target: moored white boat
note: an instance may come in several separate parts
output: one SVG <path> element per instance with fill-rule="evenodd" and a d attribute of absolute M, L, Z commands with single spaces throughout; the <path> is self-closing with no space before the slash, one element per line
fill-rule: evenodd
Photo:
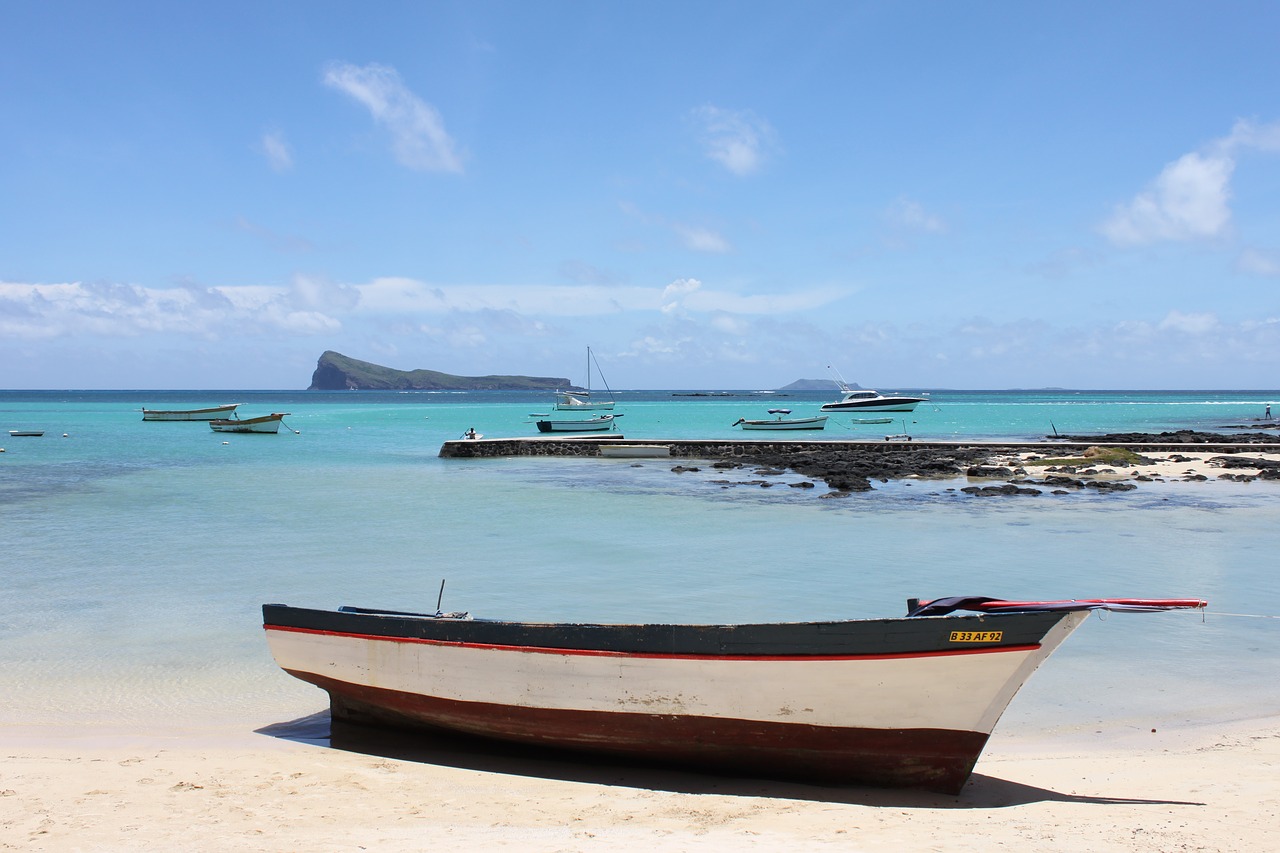
<path fill-rule="evenodd" d="M 1102 600 L 1016 603 L 978 597 L 909 604 L 909 615 L 899 618 L 763 624 L 569 624 L 474 620 L 464 614 L 424 614 L 345 607 L 332 611 L 264 604 L 264 627 L 272 654 L 283 670 L 328 692 L 333 720 L 401 727 L 421 727 L 771 778 L 791 778 L 820 783 L 919 787 L 954 793 L 962 788 L 1001 714 L 1026 679 L 1094 610 L 1163 610 L 1205 607 L 1200 600 Z"/>
<path fill-rule="evenodd" d="M 180 410 L 158 410 L 143 408 L 143 421 L 208 421 L 218 419 L 225 419 L 232 416 L 239 404 L 225 404 L 211 407 Z"/>
<path fill-rule="evenodd" d="M 914 410 L 919 403 L 924 402 L 926 398 L 901 395 L 884 395 L 877 391 L 866 389 L 850 389 L 846 387 L 842 389 L 844 396 L 839 400 L 821 405 L 821 411 L 872 411 L 909 412 Z"/>
<path fill-rule="evenodd" d="M 835 376 L 835 380 L 843 396 L 840 400 L 822 404 L 820 411 L 883 412 L 907 412 L 914 411 L 915 407 L 927 398 L 904 395 L 884 395 L 877 391 L 869 389 L 851 388 L 839 373 L 829 366 Z"/>
<path fill-rule="evenodd" d="M 267 415 L 243 419 L 216 419 L 209 422 L 211 429 L 218 432 L 233 433 L 254 433 L 273 434 L 277 433 L 282 420 L 288 413 L 274 413 Z"/>
<path fill-rule="evenodd" d="M 591 400 L 588 392 L 557 392 L 557 398 L 553 408 L 563 411 L 579 411 L 612 410 L 615 405 L 615 400 Z"/>
<path fill-rule="evenodd" d="M 762 419 L 750 420 L 741 418 L 731 426 L 740 426 L 745 430 L 824 430 L 828 416 L 813 416 L 793 418 L 785 417 L 791 413 L 791 409 L 770 409 L 768 413 L 776 416 L 771 419 Z"/>
<path fill-rule="evenodd" d="M 540 420 L 535 422 L 539 432 L 579 432 L 609 430 L 613 427 L 615 418 L 622 415 L 606 414 L 580 420 Z"/>
<path fill-rule="evenodd" d="M 589 346 L 587 352 L 586 377 L 586 390 L 557 392 L 554 409 L 564 411 L 581 411 L 612 410 L 615 405 L 615 401 Z M 593 363 L 609 395 L 609 399 L 592 398 L 592 387 L 591 376 Z"/>

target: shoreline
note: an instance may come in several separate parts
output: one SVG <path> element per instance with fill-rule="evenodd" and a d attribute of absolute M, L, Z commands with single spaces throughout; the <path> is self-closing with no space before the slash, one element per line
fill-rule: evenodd
<path fill-rule="evenodd" d="M 1254 433 L 1234 437 L 1185 430 L 1162 434 L 1133 433 L 1086 436 L 1059 436 L 1057 440 L 1033 442 L 1003 441 L 837 441 L 794 439 L 712 440 L 662 439 L 628 442 L 621 436 L 467 439 L 445 441 L 438 454 L 443 459 L 468 460 L 514 457 L 600 459 L 603 447 L 634 446 L 640 453 L 610 460 L 631 464 L 671 461 L 674 473 L 698 472 L 703 464 L 719 470 L 754 468 L 757 475 L 777 475 L 789 470 L 807 479 L 796 487 L 811 487 L 817 479 L 831 489 L 819 497 L 840 497 L 875 490 L 874 481 L 971 479 L 985 484 L 960 490 L 982 496 L 1041 494 L 1042 487 L 1064 495 L 1070 490 L 1127 491 L 1136 487 L 1133 481 L 1204 480 L 1217 479 L 1246 483 L 1258 480 L 1280 480 L 1280 437 Z"/>
<path fill-rule="evenodd" d="M 1280 839 L 1280 716 L 1221 724 L 1064 740 L 1037 735 L 994 736 L 964 790 L 956 797 L 909 790 L 819 787 L 493 750 L 441 748 L 416 755 L 403 749 L 342 749 L 248 730 L 120 735 L 101 743 L 88 731 L 60 745 L 15 742 L 12 731 L 0 730 L 7 779 L 0 783 L 0 850 L 293 850 L 297 851 L 458 849 L 473 846 L 541 851 L 599 849 L 712 850 L 773 849 L 966 850 L 978 845 L 1037 850 L 1251 850 L 1273 848 Z"/>

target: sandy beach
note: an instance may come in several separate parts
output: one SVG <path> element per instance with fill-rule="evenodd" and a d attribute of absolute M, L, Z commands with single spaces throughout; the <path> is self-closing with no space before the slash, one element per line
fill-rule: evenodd
<path fill-rule="evenodd" d="M 1069 744 L 995 736 L 960 797 L 905 791 L 819 787 L 726 778 L 437 744 L 408 755 L 389 742 L 365 744 L 363 752 L 283 739 L 267 731 L 133 734 L 0 732 L 5 771 L 0 789 L 0 849 L 42 851 L 205 850 L 305 851 L 461 849 L 580 850 L 976 850 L 1258 851 L 1280 847 L 1280 717 L 1227 726 L 1074 739 Z"/>

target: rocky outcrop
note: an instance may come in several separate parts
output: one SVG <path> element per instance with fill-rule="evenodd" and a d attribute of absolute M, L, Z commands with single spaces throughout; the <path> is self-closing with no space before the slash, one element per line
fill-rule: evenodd
<path fill-rule="evenodd" d="M 567 378 L 494 375 L 473 377 L 459 376 L 421 369 L 403 371 L 351 358 L 332 351 L 327 351 L 320 356 L 308 390 L 448 390 L 457 391 L 498 390 L 534 390 L 538 391 L 575 390 Z"/>

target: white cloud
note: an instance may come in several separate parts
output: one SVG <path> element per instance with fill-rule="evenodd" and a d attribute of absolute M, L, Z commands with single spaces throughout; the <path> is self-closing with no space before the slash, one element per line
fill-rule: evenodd
<path fill-rule="evenodd" d="M 693 111 L 694 116 L 701 126 L 701 139 L 708 157 L 717 162 L 736 175 L 748 175 L 758 170 L 762 164 L 766 149 L 773 147 L 774 131 L 767 122 L 748 111 L 733 111 L 707 105 Z"/>
<path fill-rule="evenodd" d="M 231 287 L 204 287 L 189 285 L 167 288 L 149 288 L 136 285 L 73 282 L 52 284 L 0 283 L 0 333 L 17 338 L 38 339 L 57 336 L 96 335 L 111 337 L 131 337 L 154 333 L 162 333 L 214 339 L 253 329 L 281 330 L 309 335 L 340 329 L 341 322 L 315 305 L 295 304 L 292 289 L 257 286 Z"/>
<path fill-rule="evenodd" d="M 422 100 L 408 88 L 393 68 L 376 64 L 361 67 L 345 63 L 335 63 L 326 70 L 323 83 L 351 97 L 366 107 L 376 122 L 388 130 L 397 161 L 413 170 L 459 173 L 463 172 L 463 161 L 454 141 L 445 130 L 443 120 L 436 109 Z"/>
<path fill-rule="evenodd" d="M 264 134 L 261 143 L 262 148 L 272 169 L 278 172 L 283 172 L 291 170 L 293 166 L 293 160 L 292 153 L 281 132 L 274 131 Z"/>
<path fill-rule="evenodd" d="M 1196 336 L 1204 335 L 1217 331 L 1220 325 L 1217 315 L 1211 313 L 1186 314 L 1172 309 L 1157 326 L 1162 331 L 1169 331 Z"/>
<path fill-rule="evenodd" d="M 665 314 L 670 314 L 679 310 L 681 306 L 681 300 L 685 297 L 698 291 L 701 287 L 701 282 L 696 279 L 677 279 L 665 287 L 661 296 L 661 311 Z"/>
<path fill-rule="evenodd" d="M 292 305 L 312 309 L 351 310 L 359 303 L 360 293 L 351 286 L 335 283 L 325 278 L 313 276 L 296 275 L 291 285 L 289 299 Z"/>
<path fill-rule="evenodd" d="M 1243 148 L 1264 151 L 1280 151 L 1280 122 L 1260 126 L 1251 120 L 1238 120 L 1228 136 L 1218 141 L 1218 145 L 1228 152 Z"/>
<path fill-rule="evenodd" d="M 1149 187 L 1130 202 L 1119 206 L 1102 228 L 1103 233 L 1115 244 L 1134 245 L 1159 241 L 1214 237 L 1223 232 L 1231 219 L 1227 202 L 1230 196 L 1229 184 L 1235 161 L 1229 156 L 1191 153 L 1168 165 Z"/>
<path fill-rule="evenodd" d="M 128 284 L 70 282 L 50 284 L 0 282 L 0 338 L 32 341 L 82 335 L 122 338 L 159 334 L 216 340 L 249 336 L 329 335 L 370 321 L 386 329 L 399 324 L 406 329 L 441 328 L 459 342 L 477 340 L 474 329 L 492 329 L 514 340 L 544 335 L 559 318 L 645 316 L 683 317 L 726 332 L 739 327 L 737 317 L 777 317 L 821 307 L 849 295 L 847 288 L 819 287 L 781 293 L 744 294 L 707 288 L 698 279 L 682 278 L 663 286 L 433 284 L 406 278 L 387 277 L 360 284 L 341 284 L 321 277 L 298 275 L 287 285 L 202 286 L 194 284 L 157 288 Z"/>
<path fill-rule="evenodd" d="M 1230 223 L 1231 180 L 1236 166 L 1236 156 L 1241 150 L 1280 151 L 1280 123 L 1261 125 L 1242 119 L 1236 123 L 1228 135 L 1212 141 L 1200 151 L 1188 153 L 1166 166 L 1149 187 L 1125 204 L 1118 205 L 1111 217 L 1102 224 L 1099 230 L 1116 245 L 1140 245 L 1159 241 L 1215 238 L 1225 233 Z"/>
<path fill-rule="evenodd" d="M 896 200 L 888 209 L 885 214 L 886 219 L 892 224 L 909 230 L 930 233 L 944 233 L 948 230 L 946 222 L 936 215 L 928 211 L 918 202 L 903 197 Z"/>

